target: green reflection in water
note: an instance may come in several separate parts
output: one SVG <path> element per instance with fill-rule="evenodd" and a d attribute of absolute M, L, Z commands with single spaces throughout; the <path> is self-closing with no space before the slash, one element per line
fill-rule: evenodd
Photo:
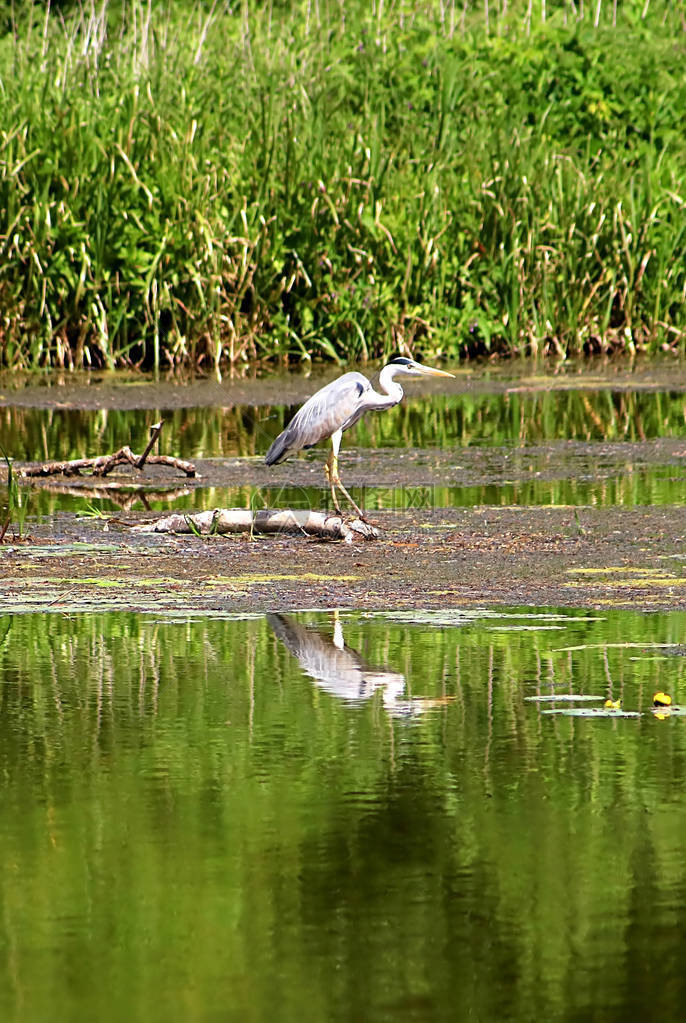
<path fill-rule="evenodd" d="M 444 508 L 490 506 L 500 507 L 523 506 L 590 506 L 601 507 L 679 504 L 683 502 L 685 479 L 680 469 L 669 466 L 655 466 L 605 478 L 590 474 L 555 480 L 535 479 L 522 482 L 459 487 L 413 486 L 389 488 L 357 487 L 346 478 L 351 494 L 369 511 L 428 510 Z M 82 512 L 90 507 L 105 513 L 131 507 L 140 510 L 145 507 L 158 512 L 187 510 L 198 511 L 219 507 L 251 508 L 278 507 L 332 509 L 330 494 L 326 487 L 207 487 L 189 491 L 180 479 L 177 485 L 164 489 L 152 487 L 145 493 L 145 504 L 141 498 L 140 491 L 125 487 L 118 488 L 118 497 L 86 498 L 76 487 L 69 493 L 56 493 L 46 489 L 32 491 L 27 499 L 30 513 L 36 516 L 51 516 L 60 511 Z"/>
<path fill-rule="evenodd" d="M 450 448 L 477 445 L 530 445 L 559 439 L 636 441 L 667 436 L 682 436 L 685 431 L 685 400 L 683 392 L 612 391 L 567 391 L 529 393 L 437 395 L 423 398 L 408 396 L 402 404 L 388 413 L 367 415 L 347 438 L 348 446 L 367 447 L 400 446 L 410 448 L 435 447 Z M 67 459 L 113 451 L 128 443 L 136 450 L 144 448 L 150 424 L 164 417 L 163 450 L 185 458 L 262 455 L 296 409 L 249 406 L 210 408 L 81 411 L 58 409 L 40 409 L 0 406 L 0 444 L 14 459 L 27 460 Z"/>
<path fill-rule="evenodd" d="M 637 441 L 684 434 L 684 396 L 681 392 L 574 391 L 411 397 L 387 414 L 367 416 L 346 438 L 345 449 L 401 447 L 412 456 L 438 448 L 459 460 L 461 449 L 501 447 L 498 481 L 493 480 L 493 466 L 485 468 L 480 482 L 477 465 L 471 467 L 477 478 L 466 480 L 464 486 L 408 486 L 400 488 L 355 488 L 354 454 L 345 479 L 368 510 L 481 505 L 550 504 L 628 505 L 681 503 L 683 496 L 683 477 L 679 469 L 659 465 L 603 467 L 590 450 L 586 461 L 568 462 L 551 471 L 546 451 L 526 452 L 526 467 L 520 449 L 567 439 L 586 441 Z M 242 405 L 227 409 L 209 408 L 85 411 L 0 407 L 0 446 L 18 460 L 66 459 L 116 450 L 126 443 L 140 451 L 145 446 L 151 421 L 166 419 L 161 450 L 184 457 L 261 457 L 294 410 Z M 158 512 L 172 508 L 198 510 L 219 506 L 256 507 L 269 506 L 326 507 L 329 493 L 324 486 L 305 488 L 288 486 L 288 470 L 283 470 L 272 487 L 188 488 L 180 476 L 151 487 L 142 502 L 125 486 L 116 494 L 74 492 L 73 488 L 60 488 L 59 477 L 42 493 L 32 489 L 27 498 L 29 515 L 46 516 L 61 510 L 82 511 L 90 505 L 101 511 L 147 507 Z M 511 465 L 514 479 L 501 478 Z"/>
<path fill-rule="evenodd" d="M 516 611 L 482 614 L 312 615 L 169 622 L 134 615 L 1 617 L 0 622 L 0 750 L 2 894 L 0 1011 L 7 1020 L 70 1019 L 436 1019 L 683 1018 L 686 1006 L 680 923 L 686 886 L 683 852 L 686 745 L 683 719 L 656 720 L 649 707 L 658 688 L 686 703 L 685 616 Z M 529 695 L 600 693 L 642 713 L 638 719 L 590 720 L 545 716 Z"/>

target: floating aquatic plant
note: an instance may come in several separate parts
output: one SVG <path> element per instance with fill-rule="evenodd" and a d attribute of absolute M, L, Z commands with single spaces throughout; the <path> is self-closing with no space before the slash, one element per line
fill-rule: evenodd
<path fill-rule="evenodd" d="M 572 694 L 567 693 L 563 694 L 539 695 L 525 697 L 526 701 L 537 702 L 593 702 L 602 700 L 603 696 L 584 694 Z"/>
<path fill-rule="evenodd" d="M 558 715 L 572 717 L 595 718 L 637 718 L 642 715 L 637 711 L 629 711 L 620 709 L 603 707 L 596 708 L 580 707 L 570 707 L 568 708 L 555 708 L 542 710 L 541 714 Z"/>

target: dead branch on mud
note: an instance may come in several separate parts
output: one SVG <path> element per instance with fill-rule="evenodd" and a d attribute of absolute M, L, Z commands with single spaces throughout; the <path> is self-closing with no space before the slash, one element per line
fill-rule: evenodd
<path fill-rule="evenodd" d="M 355 539 L 378 539 L 379 530 L 358 518 L 348 521 L 337 515 L 297 509 L 251 511 L 247 509 L 216 509 L 193 514 L 175 513 L 137 527 L 140 531 L 153 532 L 188 533 L 199 535 L 220 535 L 238 533 L 276 533 L 299 534 L 323 539 L 340 540 L 350 543 Z"/>
<path fill-rule="evenodd" d="M 158 438 L 165 421 L 162 420 L 150 427 L 151 436 L 143 453 L 139 455 L 135 454 L 128 445 L 111 454 L 103 455 L 92 458 L 85 458 L 66 461 L 52 461 L 23 466 L 15 471 L 23 477 L 42 477 L 62 474 L 66 476 L 80 476 L 83 471 L 89 471 L 95 476 L 106 476 L 119 465 L 128 464 L 141 471 L 146 463 L 171 467 L 184 473 L 188 477 L 194 477 L 196 471 L 193 463 L 171 456 L 150 454 L 151 450 Z"/>

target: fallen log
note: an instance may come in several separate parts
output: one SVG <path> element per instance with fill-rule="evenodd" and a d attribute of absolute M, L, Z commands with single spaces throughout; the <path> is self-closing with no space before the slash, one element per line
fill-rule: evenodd
<path fill-rule="evenodd" d="M 256 533 L 269 534 L 280 533 L 297 534 L 352 543 L 354 539 L 378 539 L 379 530 L 360 519 L 346 520 L 340 516 L 306 510 L 291 509 L 279 510 L 261 510 L 254 512 L 248 509 L 216 509 L 192 514 L 174 513 L 152 522 L 145 523 L 134 528 L 146 532 L 191 533 L 201 535 L 220 535 L 238 533 Z"/>

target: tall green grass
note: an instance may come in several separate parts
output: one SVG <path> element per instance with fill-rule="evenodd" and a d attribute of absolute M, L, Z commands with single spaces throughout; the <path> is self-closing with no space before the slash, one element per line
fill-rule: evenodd
<path fill-rule="evenodd" d="M 0 544 L 4 543 L 10 524 L 14 521 L 19 532 L 13 535 L 13 540 L 22 539 L 26 517 L 26 505 L 22 498 L 17 479 L 11 460 L 0 445 L 0 458 L 6 465 L 6 498 L 3 502 L 4 507 L 0 511 Z"/>
<path fill-rule="evenodd" d="M 686 288 L 685 32 L 677 4 L 498 4 L 318 2 L 223 5 L 80 0 L 54 10 L 44 4 L 5 19 L 9 30 L 0 42 L 0 121 L 0 363 L 10 366 L 215 364 L 274 357 L 364 359 L 401 348 L 436 357 L 480 353 L 683 347 Z"/>

